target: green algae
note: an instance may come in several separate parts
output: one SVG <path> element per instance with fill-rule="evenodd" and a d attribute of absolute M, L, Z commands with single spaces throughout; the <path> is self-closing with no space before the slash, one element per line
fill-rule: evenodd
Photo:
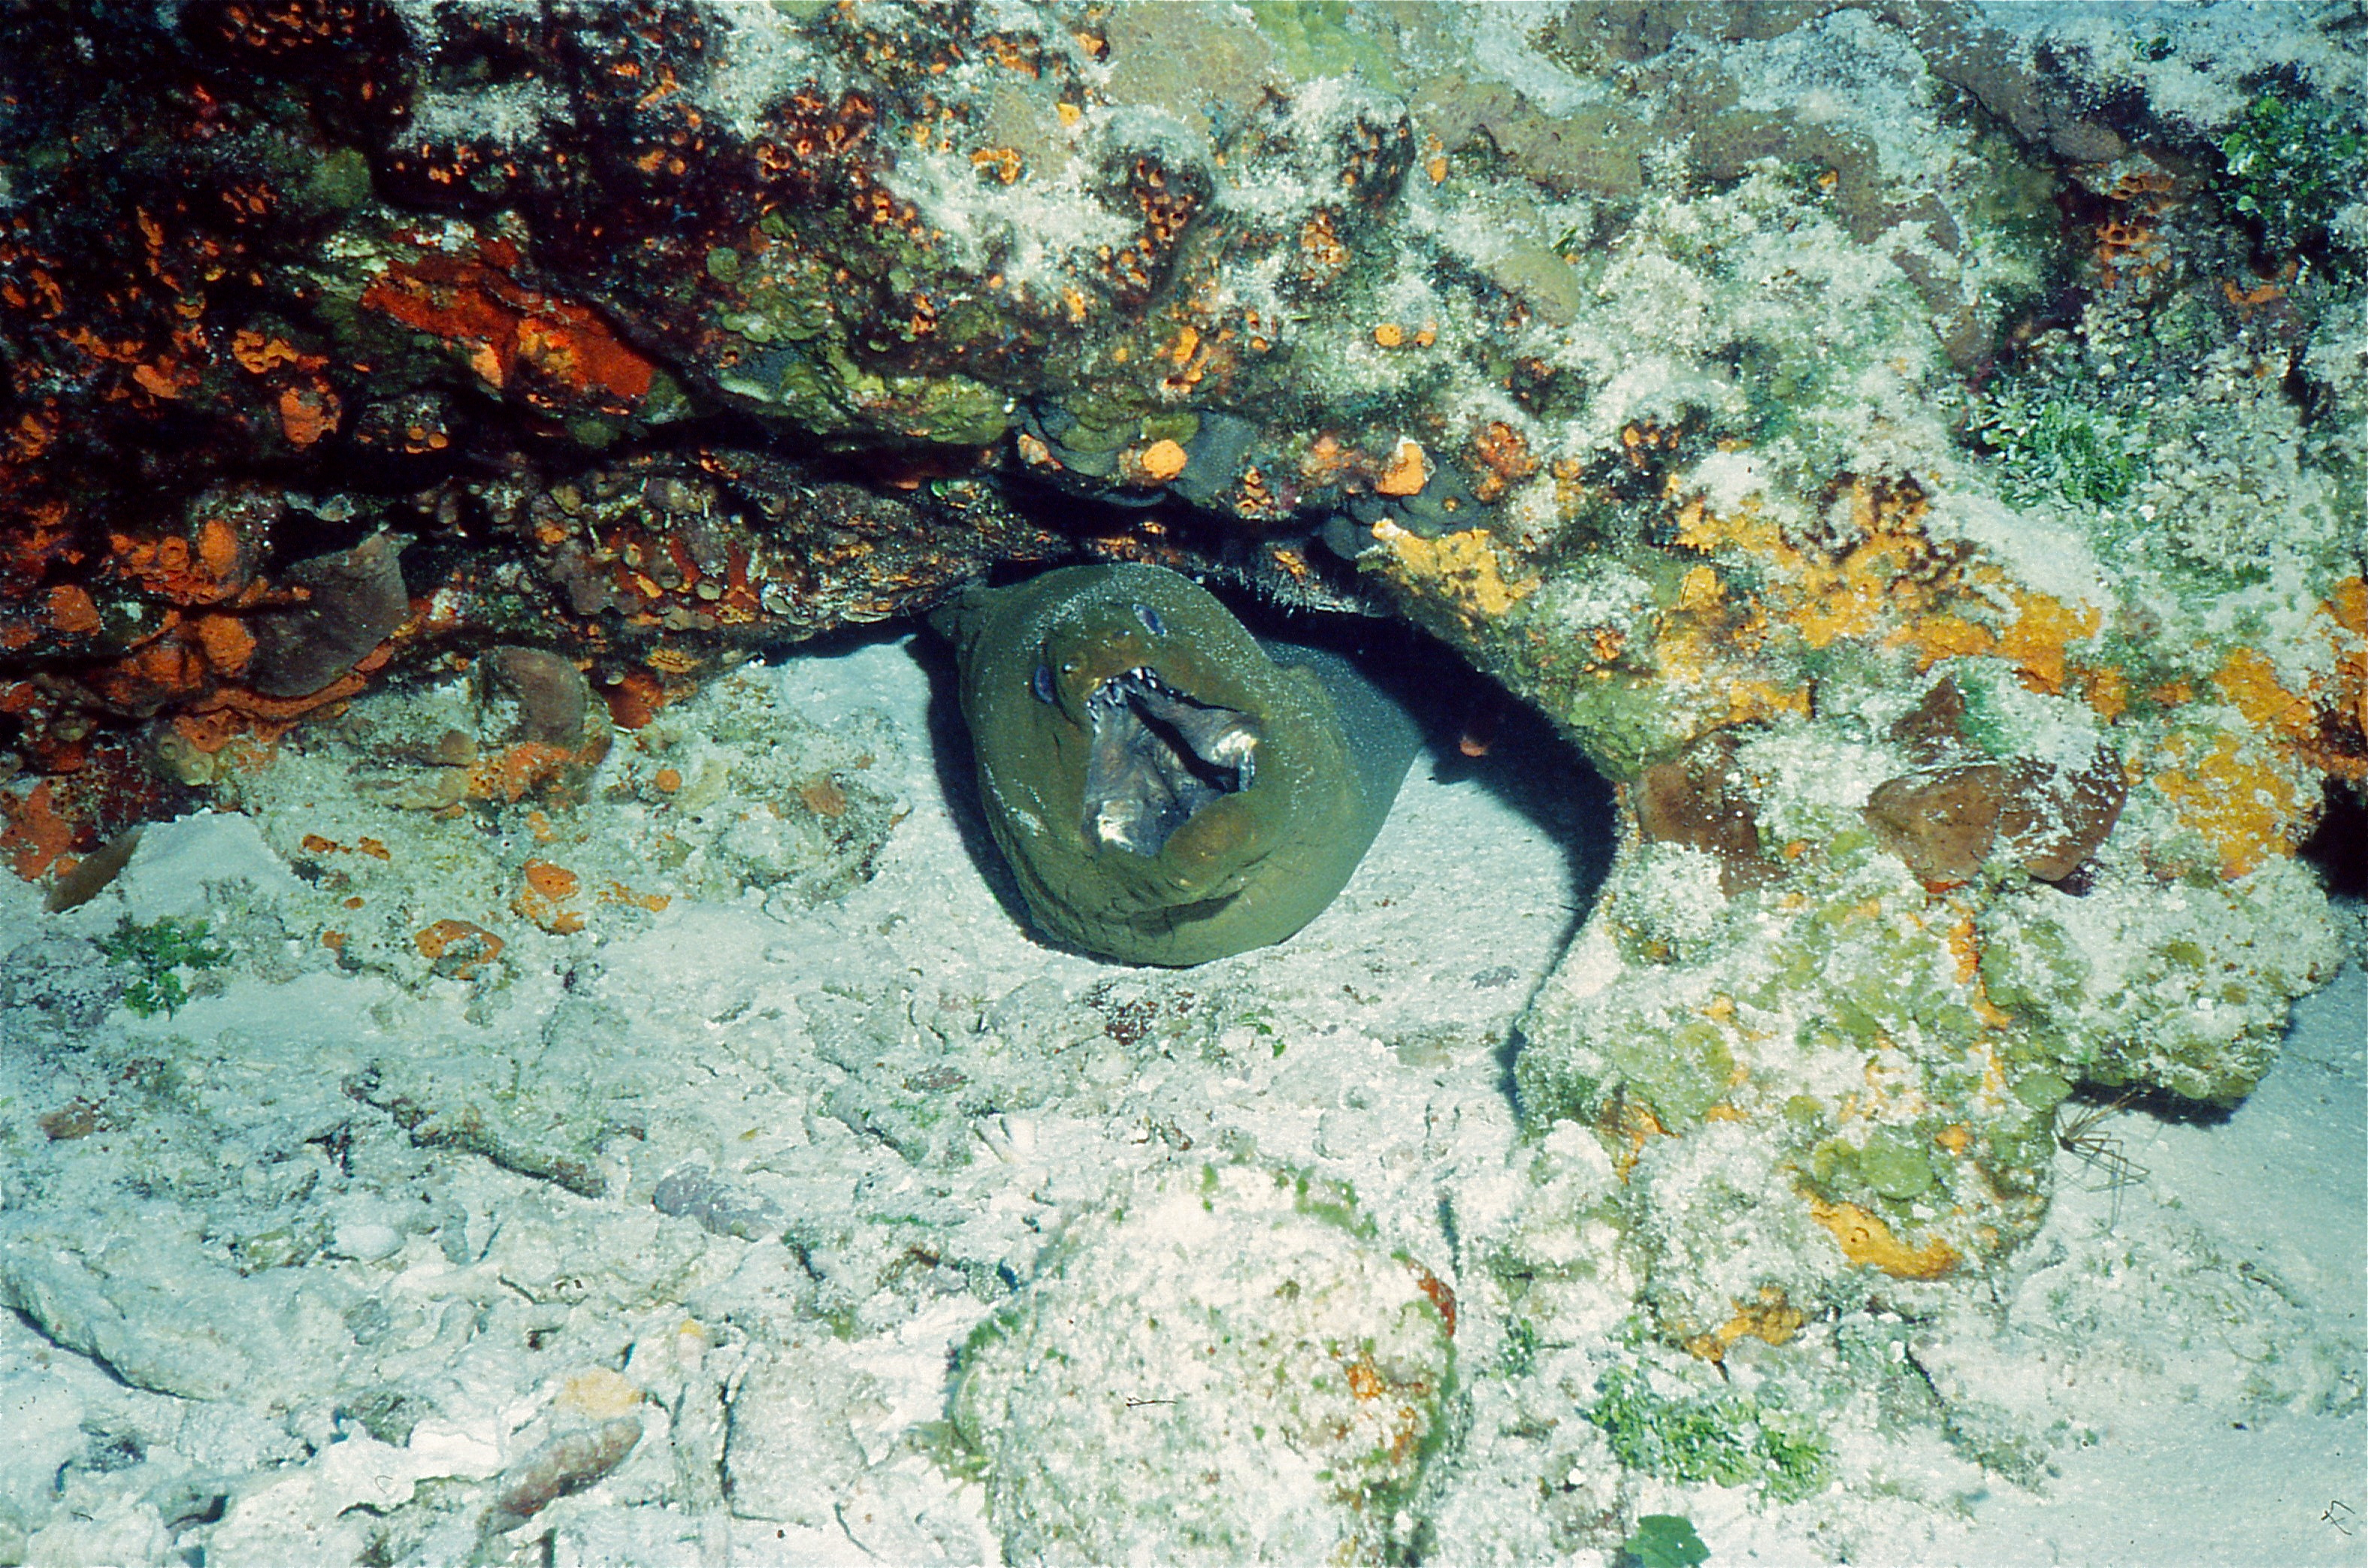
<path fill-rule="evenodd" d="M 1621 1549 L 1634 1568 L 1694 1568 L 1711 1556 L 1710 1551 L 1701 1540 L 1691 1520 L 1681 1516 L 1656 1514 L 1643 1516 Z"/>
<path fill-rule="evenodd" d="M 2082 400 L 2057 382 L 2004 382 L 1977 398 L 1967 426 L 2000 461 L 2002 494 L 2018 505 L 2054 500 L 2082 507 L 2111 507 L 2128 501 L 2148 472 L 2153 443 L 2144 425 Z"/>
<path fill-rule="evenodd" d="M 1664 1481 L 1752 1487 L 1774 1502 L 1795 1502 L 1822 1489 L 1833 1474 L 1829 1442 L 1813 1419 L 1745 1392 L 1667 1395 L 1657 1392 L 1645 1369 L 1633 1365 L 1610 1369 L 1597 1382 L 1598 1398 L 1580 1412 L 1605 1435 L 1623 1466 Z"/>
<path fill-rule="evenodd" d="M 2268 93 L 2253 101 L 2234 129 L 2218 139 L 2237 210 L 2258 223 L 2269 250 L 2280 256 L 2315 245 L 2324 239 L 2328 224 L 2340 205 L 2356 200 L 2368 179 L 2368 127 L 2340 99 L 2312 95 Z"/>
<path fill-rule="evenodd" d="M 1609 1059 L 1666 1128 L 1675 1131 L 1699 1123 L 1705 1112 L 1725 1099 L 1731 1091 L 1736 1064 L 1725 1031 L 1716 1025 L 1698 1020 L 1665 1032 L 1642 1029 L 1614 1039 L 1608 1051 Z"/>
<path fill-rule="evenodd" d="M 207 919 L 167 916 L 147 923 L 137 922 L 129 915 L 122 916 L 112 935 L 97 939 L 97 946 L 111 961 L 131 971 L 132 979 L 123 994 L 122 1004 L 137 1017 L 148 1017 L 161 1012 L 171 1017 L 191 996 L 182 975 L 220 968 L 231 960 L 230 950 L 212 940 Z"/>
<path fill-rule="evenodd" d="M 2272 1060 L 2287 1004 L 2331 974 L 2340 954 L 2322 898 L 2307 869 L 2280 859 L 2234 884 L 2190 886 L 2162 903 L 2110 892 L 2073 906 L 2054 892 L 2018 892 L 2001 898 L 1985 920 L 1982 974 L 1992 1000 L 2031 1028 L 2050 1077 L 2057 1081 L 2159 1086 L 2192 1100 L 2229 1105 L 2248 1094 Z"/>
<path fill-rule="evenodd" d="M 1879 1198 L 1903 1202 L 1918 1198 L 1932 1190 L 1936 1178 L 1930 1157 L 1896 1128 L 1878 1128 L 1858 1153 L 1855 1163 L 1858 1175 Z"/>
<path fill-rule="evenodd" d="M 1338 0 L 1252 0 L 1247 7 L 1259 30 L 1275 48 L 1281 63 L 1295 80 L 1308 81 L 1326 76 L 1351 75 L 1386 94 L 1399 92 L 1395 62 L 1373 31 L 1356 26 L 1357 7 Z"/>

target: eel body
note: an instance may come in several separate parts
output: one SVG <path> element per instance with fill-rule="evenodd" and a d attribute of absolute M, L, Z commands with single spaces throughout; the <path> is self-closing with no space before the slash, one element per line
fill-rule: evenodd
<path fill-rule="evenodd" d="M 1121 564 L 1059 569 L 1004 589 L 973 586 L 934 619 L 958 650 L 961 707 L 971 734 L 987 822 L 1042 934 L 1064 945 L 1125 962 L 1184 967 L 1285 939 L 1315 916 L 1344 885 L 1381 827 L 1420 739 L 1415 722 L 1338 655 L 1280 644 L 1281 663 L 1212 595 L 1166 568 Z"/>

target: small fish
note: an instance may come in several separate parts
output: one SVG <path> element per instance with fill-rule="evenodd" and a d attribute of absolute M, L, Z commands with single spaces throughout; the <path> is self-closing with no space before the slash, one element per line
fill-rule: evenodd
<path fill-rule="evenodd" d="M 143 828 L 134 825 L 87 856 L 54 881 L 44 902 L 47 912 L 59 913 L 83 905 L 102 892 L 128 864 L 141 839 Z"/>

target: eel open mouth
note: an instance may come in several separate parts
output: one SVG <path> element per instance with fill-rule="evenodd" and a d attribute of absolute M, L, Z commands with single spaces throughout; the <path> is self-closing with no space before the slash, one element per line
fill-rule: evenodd
<path fill-rule="evenodd" d="M 1092 727 L 1083 806 L 1086 835 L 1095 844 L 1154 857 L 1200 809 L 1223 796 L 1249 789 L 1262 735 L 1257 723 L 1244 712 L 1195 700 L 1167 686 L 1148 667 L 1138 666 L 1104 681 L 1086 702 Z"/>

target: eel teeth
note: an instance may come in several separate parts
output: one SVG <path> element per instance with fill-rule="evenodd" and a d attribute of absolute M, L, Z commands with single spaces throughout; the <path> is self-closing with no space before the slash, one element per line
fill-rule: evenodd
<path fill-rule="evenodd" d="M 1251 787 L 1261 733 L 1248 714 L 1197 700 L 1167 685 L 1149 666 L 1135 666 L 1101 683 L 1085 703 L 1092 728 L 1083 814 L 1087 837 L 1100 845 L 1154 856 L 1197 811 L 1219 798 Z"/>

